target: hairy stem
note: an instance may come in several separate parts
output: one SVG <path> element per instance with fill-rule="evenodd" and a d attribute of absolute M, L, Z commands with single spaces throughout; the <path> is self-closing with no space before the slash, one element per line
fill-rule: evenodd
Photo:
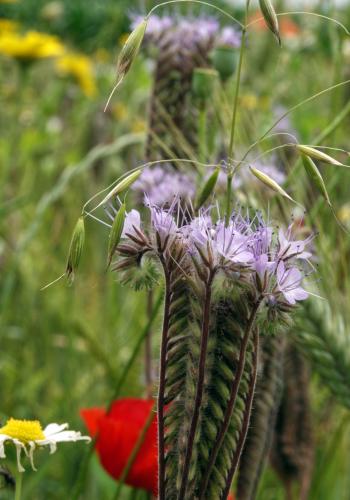
<path fill-rule="evenodd" d="M 212 285 L 214 277 L 214 272 L 211 270 L 206 286 L 205 299 L 204 304 L 202 324 L 201 342 L 198 375 L 194 407 L 189 433 L 184 465 L 181 484 L 178 499 L 181 500 L 185 498 L 188 480 L 189 471 L 192 453 L 201 407 L 204 388 L 205 371 L 209 333 L 211 305 Z"/>
<path fill-rule="evenodd" d="M 161 343 L 159 383 L 158 398 L 157 412 L 158 418 L 158 461 L 159 473 L 158 482 L 159 500 L 165 500 L 165 429 L 164 425 L 165 387 L 166 363 L 166 359 L 170 313 L 170 298 L 171 294 L 170 287 L 170 275 L 163 257 L 160 258 L 164 270 L 165 280 L 165 293 L 164 312 Z"/>
<path fill-rule="evenodd" d="M 236 374 L 230 392 L 230 396 L 225 413 L 222 425 L 218 432 L 209 460 L 208 465 L 204 474 L 199 496 L 200 500 L 205 499 L 206 491 L 212 470 L 216 461 L 218 453 L 221 447 L 230 423 L 231 418 L 233 413 L 245 364 L 247 348 L 250 335 L 253 327 L 257 312 L 261 302 L 259 299 L 254 305 L 250 315 L 244 336 L 242 340 Z"/>
<path fill-rule="evenodd" d="M 151 337 L 152 333 L 151 328 L 147 333 L 145 341 L 145 374 L 146 394 L 149 399 L 151 397 L 152 389 L 152 346 Z M 153 309 L 153 293 L 151 290 L 147 292 L 147 303 L 146 307 L 147 311 L 147 316 L 149 319 L 152 315 Z"/>
<path fill-rule="evenodd" d="M 253 356 L 253 371 L 251 377 L 250 387 L 246 402 L 246 405 L 243 424 L 236 450 L 235 451 L 230 469 L 228 475 L 225 488 L 222 495 L 221 500 L 226 500 L 227 497 L 230 491 L 231 484 L 244 446 L 248 431 L 255 390 L 257 375 L 259 348 L 259 330 L 255 328 L 253 338 L 254 345 Z"/>

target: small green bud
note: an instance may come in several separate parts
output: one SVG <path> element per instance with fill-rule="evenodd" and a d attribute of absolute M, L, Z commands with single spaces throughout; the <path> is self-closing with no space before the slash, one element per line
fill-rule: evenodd
<path fill-rule="evenodd" d="M 192 90 L 195 97 L 205 102 L 212 97 L 215 88 L 215 84 L 217 80 L 218 75 L 218 71 L 208 68 L 196 68 L 194 71 L 192 81 Z"/>
<path fill-rule="evenodd" d="M 82 215 L 78 220 L 74 229 L 70 244 L 67 262 L 66 271 L 66 275 L 71 281 L 74 277 L 74 274 L 78 267 L 80 262 L 84 245 L 85 239 L 85 228 L 84 219 Z"/>
<path fill-rule="evenodd" d="M 317 167 L 313 161 L 309 156 L 303 155 L 302 156 L 303 165 L 307 174 L 316 187 L 320 192 L 325 199 L 329 206 L 331 206 L 331 204 L 329 196 L 323 179 Z"/>
<path fill-rule="evenodd" d="M 198 199 L 196 204 L 196 208 L 197 210 L 201 207 L 202 207 L 214 190 L 217 182 L 220 171 L 220 167 L 216 167 L 214 171 L 207 180 L 199 194 Z"/>
<path fill-rule="evenodd" d="M 279 44 L 280 45 L 281 45 L 281 41 L 279 32 L 279 28 L 278 19 L 273 6 L 270 0 L 259 0 L 260 8 L 262 12 L 264 19 L 270 30 L 275 36 L 276 37 Z"/>
<path fill-rule="evenodd" d="M 117 213 L 113 222 L 109 237 L 108 250 L 108 257 L 107 268 L 110 266 L 113 255 L 120 241 L 122 234 L 124 225 L 125 217 L 125 212 L 126 208 L 124 202 L 119 209 Z"/>
<path fill-rule="evenodd" d="M 212 58 L 214 68 L 217 70 L 222 80 L 225 81 L 234 74 L 237 64 L 238 55 L 237 54 L 237 49 L 226 45 L 222 45 L 215 48 Z"/>

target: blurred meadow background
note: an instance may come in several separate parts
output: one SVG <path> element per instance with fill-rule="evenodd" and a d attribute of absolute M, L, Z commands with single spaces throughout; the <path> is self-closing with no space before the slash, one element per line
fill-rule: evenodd
<path fill-rule="evenodd" d="M 42 287 L 63 273 L 71 234 L 84 202 L 127 171 L 143 163 L 153 71 L 152 55 L 143 51 L 104 114 L 103 109 L 115 81 L 115 59 L 130 28 L 130 16 L 152 7 L 156 2 L 121 0 L 0 0 L 0 342 L 0 423 L 12 416 L 19 418 L 39 418 L 43 423 L 68 421 L 73 429 L 85 430 L 78 411 L 89 406 L 106 406 L 118 389 L 118 396 L 144 396 L 145 388 L 143 345 L 121 385 L 120 380 L 147 321 L 147 292 L 128 293 L 112 273 L 106 272 L 107 230 L 91 219 L 86 222 L 87 238 L 82 265 L 72 286 L 67 286 L 64 280 L 41 292 Z M 326 204 L 298 169 L 286 181 L 292 195 L 307 208 L 306 223 L 320 233 L 315 242 L 318 270 L 316 278 L 318 293 L 327 300 L 313 299 L 308 312 L 296 318 L 305 337 L 295 341 L 310 360 L 312 428 L 315 442 L 315 462 L 309 499 L 314 500 L 346 500 L 350 499 L 350 236 L 340 228 Z M 350 38 L 331 23 L 304 16 L 292 16 L 285 21 L 283 49 L 279 49 L 265 29 L 250 30 L 239 110 L 239 140 L 247 145 L 285 110 L 325 88 L 350 78 Z M 349 150 L 350 122 L 350 85 L 345 85 L 325 94 L 289 115 L 288 128 L 305 144 L 314 144 L 317 137 L 325 144 Z M 23 499 L 71 499 L 86 451 L 84 443 L 74 446 L 66 445 L 49 459 L 46 451 L 36 455 L 38 472 L 26 471 Z M 350 232 L 350 171 L 331 167 L 322 170 L 337 217 Z M 93 457 L 83 486 L 83 499 L 112 499 L 117 486 Z M 339 20 L 350 27 L 350 4 L 321 0 L 303 6 Z M 284 499 L 283 485 L 271 467 L 266 469 L 259 491 L 259 500 Z M 264 192 L 245 184 L 236 197 L 268 210 Z M 306 347 L 312 336 L 318 336 L 325 349 L 323 360 Z M 228 111 L 223 98 L 214 103 L 224 131 Z M 291 216 L 293 205 L 279 205 L 275 198 L 269 200 L 273 212 Z M 167 7 L 166 14 L 176 16 L 198 12 L 194 7 Z M 241 4 L 216 1 L 237 17 L 242 17 Z M 233 97 L 230 84 L 223 87 L 227 103 Z M 278 10 L 295 9 L 281 0 L 275 3 Z M 12 498 L 12 492 L 2 487 L 0 498 Z M 158 341 L 155 335 L 153 357 L 157 359 Z M 6 465 L 15 467 L 14 453 Z M 155 331 L 162 319 L 156 319 Z M 208 13 L 202 6 L 199 12 Z"/>

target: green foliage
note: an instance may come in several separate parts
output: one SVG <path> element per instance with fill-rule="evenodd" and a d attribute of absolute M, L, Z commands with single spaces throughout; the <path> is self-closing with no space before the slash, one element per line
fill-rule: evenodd
<path fill-rule="evenodd" d="M 329 307 L 322 307 L 313 300 L 309 300 L 303 307 L 303 311 L 299 316 L 296 326 L 293 330 L 293 338 L 300 349 L 310 361 L 314 372 L 318 374 L 322 383 L 325 384 L 339 403 L 349 409 L 350 407 L 350 388 L 349 384 L 350 374 L 350 362 L 348 346 L 348 336 L 344 330 L 344 324 L 341 318 L 334 317 Z"/>

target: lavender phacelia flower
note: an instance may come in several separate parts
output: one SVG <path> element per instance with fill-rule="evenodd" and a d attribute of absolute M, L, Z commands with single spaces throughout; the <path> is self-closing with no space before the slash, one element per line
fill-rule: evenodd
<path fill-rule="evenodd" d="M 289 304 L 294 305 L 297 301 L 304 300 L 308 297 L 308 293 L 301 287 L 302 278 L 302 274 L 298 268 L 294 267 L 286 268 L 284 262 L 282 261 L 278 264 L 276 273 L 277 275 L 277 288 L 283 295 Z"/>
<path fill-rule="evenodd" d="M 233 213 L 228 223 L 220 218 L 216 220 L 207 208 L 189 220 L 189 214 L 184 215 L 178 199 L 174 199 L 170 207 L 156 205 L 146 198 L 146 205 L 149 209 L 151 222 L 149 230 L 143 233 L 141 229 L 140 214 L 134 209 L 127 215 L 123 236 L 124 240 L 136 230 L 136 237 L 130 240 L 129 245 L 122 245 L 123 253 L 130 247 L 133 257 L 138 251 L 141 259 L 135 259 L 131 262 L 139 262 L 146 252 L 152 252 L 159 256 L 169 256 L 174 260 L 180 255 L 188 259 L 187 269 L 194 265 L 193 276 L 198 276 L 198 280 L 204 280 L 208 270 L 213 276 L 222 272 L 226 279 L 236 282 L 240 280 L 258 301 L 265 301 L 266 305 L 274 311 L 287 311 L 299 301 L 305 300 L 309 294 L 302 286 L 304 272 L 297 267 L 300 259 L 308 261 L 312 254 L 305 251 L 305 247 L 311 242 L 311 236 L 303 240 L 293 240 L 291 225 L 286 232 L 280 230 L 276 237 L 271 225 L 264 222 L 259 212 L 252 218 L 243 215 L 240 211 Z"/>
<path fill-rule="evenodd" d="M 169 167 L 163 166 L 155 166 L 155 167 L 144 169 L 138 180 L 133 184 L 133 190 L 141 195 L 140 198 L 146 199 L 144 198 L 147 197 L 147 201 L 153 205 L 162 206 L 166 204 L 171 204 L 175 197 L 181 200 L 191 200 L 195 194 L 195 185 L 193 179 L 187 175 L 179 172 Z"/>
<path fill-rule="evenodd" d="M 221 46 L 226 46 L 234 48 L 238 48 L 240 46 L 241 40 L 241 34 L 234 27 L 230 26 L 227 26 L 223 28 L 219 34 L 216 39 L 216 45 Z"/>

